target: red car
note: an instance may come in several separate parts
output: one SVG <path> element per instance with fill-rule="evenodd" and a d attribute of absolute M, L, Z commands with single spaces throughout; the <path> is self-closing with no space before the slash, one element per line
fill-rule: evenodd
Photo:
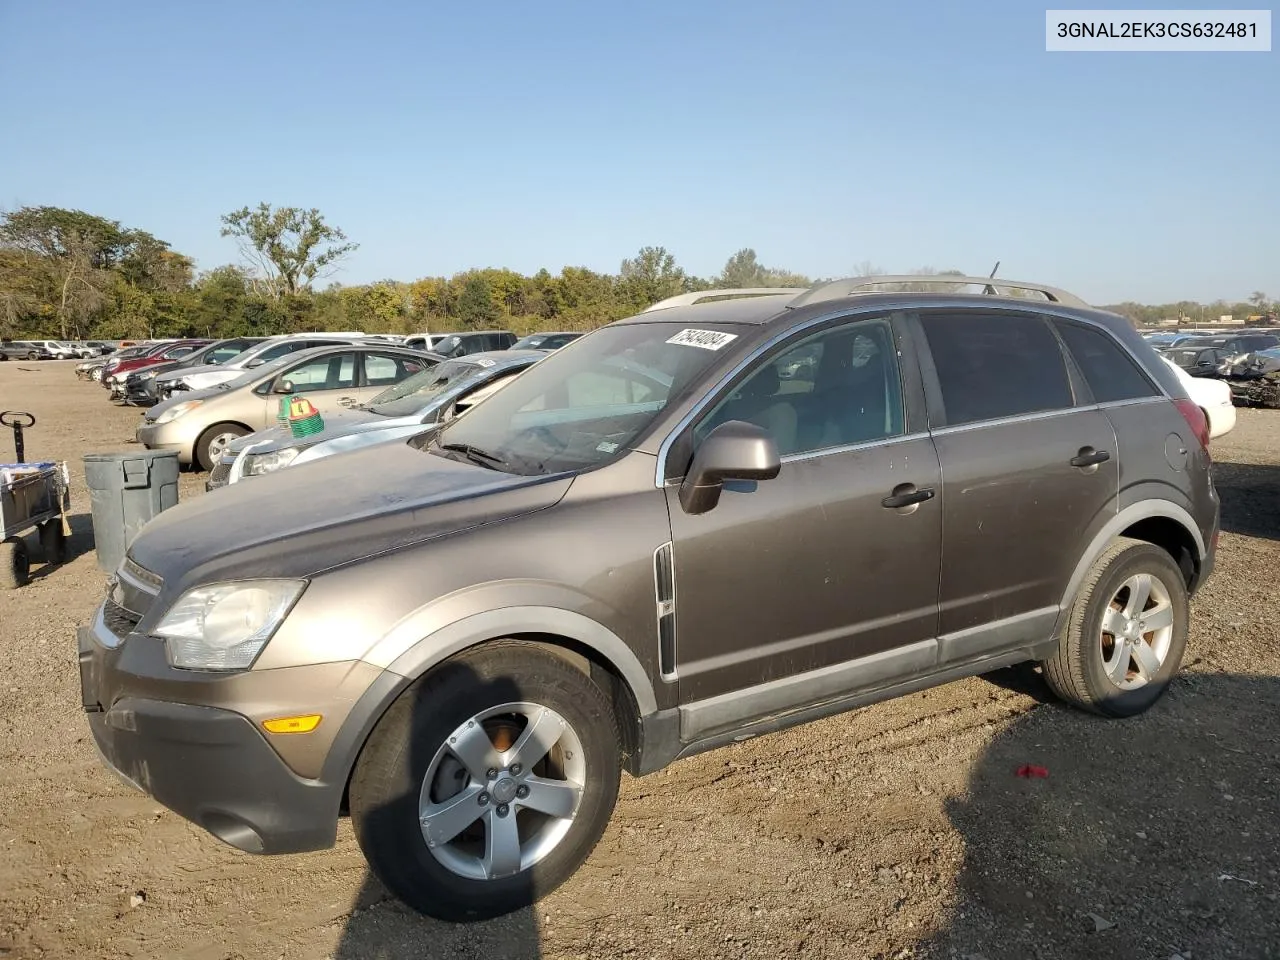
<path fill-rule="evenodd" d="M 125 359 L 115 359 L 108 362 L 103 370 L 102 385 L 116 394 L 118 388 L 122 392 L 125 379 L 130 372 L 153 365 L 182 358 L 196 350 L 213 342 L 209 339 L 189 339 L 156 344 L 153 348 L 139 356 Z"/>

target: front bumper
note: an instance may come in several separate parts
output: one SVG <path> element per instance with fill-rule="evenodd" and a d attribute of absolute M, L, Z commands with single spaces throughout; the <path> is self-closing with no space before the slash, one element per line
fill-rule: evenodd
<path fill-rule="evenodd" d="M 146 637 L 133 638 L 114 647 L 104 647 L 95 632 L 103 628 L 101 613 L 93 626 L 78 630 L 79 659 L 83 705 L 96 746 L 105 764 L 125 781 L 228 844 L 247 852 L 267 854 L 301 852 L 332 847 L 346 778 L 305 779 L 292 771 L 249 718 L 228 708 L 155 699 L 129 687 L 145 687 L 147 677 L 130 675 L 121 664 L 128 659 L 123 649 L 136 641 L 145 649 L 133 656 L 134 663 L 147 660 Z"/>
<path fill-rule="evenodd" d="M 148 449 L 157 450 L 174 450 L 178 452 L 180 464 L 192 464 L 194 439 L 185 436 L 176 420 L 161 424 L 146 420 L 144 416 L 136 429 L 136 439 Z"/>

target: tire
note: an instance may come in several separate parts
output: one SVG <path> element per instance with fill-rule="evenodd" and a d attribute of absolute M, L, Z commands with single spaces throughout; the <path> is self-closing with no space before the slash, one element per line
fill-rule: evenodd
<path fill-rule="evenodd" d="M 1179 667 L 1188 637 L 1189 607 L 1187 587 L 1181 570 L 1165 550 L 1147 542 L 1121 537 L 1094 563 L 1078 593 L 1054 656 L 1042 663 L 1044 675 L 1052 690 L 1066 702 L 1088 711 L 1111 717 L 1128 717 L 1142 713 L 1162 696 Z M 1149 586 L 1149 597 L 1139 618 L 1125 615 L 1135 611 L 1144 577 Z M 1132 622 L 1132 635 L 1119 631 Z"/>
<path fill-rule="evenodd" d="M 38 361 L 40 358 L 40 353 L 33 351 L 27 354 L 27 360 L 32 361 Z"/>
<path fill-rule="evenodd" d="M 0 541 L 0 589 L 15 589 L 27 584 L 29 577 L 29 558 L 25 541 L 19 536 Z"/>
<path fill-rule="evenodd" d="M 585 675 L 560 658 L 533 645 L 514 641 L 498 641 L 465 651 L 446 662 L 406 690 L 379 721 L 357 762 L 348 791 L 354 833 L 374 873 L 392 893 L 414 910 L 442 920 L 460 922 L 493 918 L 529 905 L 558 887 L 585 861 L 603 833 L 617 799 L 620 771 L 620 749 L 615 719 L 605 694 Z M 551 724 L 563 719 L 568 728 L 552 727 L 556 738 L 532 783 L 544 776 L 582 784 L 576 807 L 568 820 L 549 818 L 522 803 L 523 793 L 508 801 L 518 777 L 534 771 L 497 767 L 471 774 L 450 747 L 476 725 L 495 750 L 519 743 L 520 729 L 505 726 L 515 714 L 501 710 L 489 718 L 485 713 L 505 704 L 521 708 Z M 528 864 L 487 880 L 485 856 L 491 823 L 511 829 Z M 475 810 L 487 810 L 450 840 L 444 827 L 438 840 L 429 842 L 423 810 L 442 810 L 454 799 L 465 816 L 474 798 Z M 552 840 L 539 852 L 535 843 L 540 822 Z M 555 798 L 567 801 L 573 792 L 559 790 Z M 488 762 L 514 762 L 520 754 L 501 761 L 491 754 Z M 520 807 L 521 820 L 517 831 L 514 818 Z"/>
<path fill-rule="evenodd" d="M 39 536 L 43 557 L 46 563 L 52 565 L 59 565 L 67 561 L 67 542 L 64 534 L 61 520 L 54 519 L 45 522 L 39 526 Z"/>
<path fill-rule="evenodd" d="M 200 468 L 207 472 L 212 470 L 220 458 L 222 449 L 229 440 L 247 435 L 251 431 L 239 425 L 231 423 L 220 423 L 207 428 L 200 436 L 195 445 L 193 459 Z"/>

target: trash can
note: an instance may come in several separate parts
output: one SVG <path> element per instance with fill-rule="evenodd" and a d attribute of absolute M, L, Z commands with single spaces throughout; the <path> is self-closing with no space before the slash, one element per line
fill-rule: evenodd
<path fill-rule="evenodd" d="M 105 571 L 114 572 L 122 561 L 129 545 L 145 524 L 159 513 L 178 502 L 179 463 L 176 451 L 138 451 L 133 452 L 90 454 L 83 456 L 85 477 L 91 500 L 92 522 L 98 566 Z"/>

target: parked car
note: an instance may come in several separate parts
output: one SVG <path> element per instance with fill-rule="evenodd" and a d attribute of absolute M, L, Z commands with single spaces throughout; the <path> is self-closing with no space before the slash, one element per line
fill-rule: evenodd
<path fill-rule="evenodd" d="M 234 380 L 247 371 L 255 369 L 283 356 L 317 347 L 361 343 L 365 338 L 360 334 L 298 334 L 271 337 L 226 362 L 199 366 L 166 372 L 156 378 L 155 389 L 159 397 L 166 398 L 178 392 L 207 389 Z"/>
<path fill-rule="evenodd" d="M 159 344 L 151 350 L 137 357 L 117 361 L 114 365 L 109 363 L 104 370 L 103 385 L 110 391 L 111 400 L 124 400 L 127 394 L 126 381 L 130 374 L 150 367 L 182 359 L 210 345 L 212 341 L 205 339 L 192 339 Z"/>
<path fill-rule="evenodd" d="M 1202 377 L 1193 377 L 1166 357 L 1160 358 L 1177 374 L 1189 396 L 1201 409 L 1209 423 L 1209 433 L 1212 440 L 1224 435 L 1234 429 L 1237 417 L 1231 388 L 1224 381 Z"/>
<path fill-rule="evenodd" d="M 91 731 L 106 763 L 164 804 L 240 850 L 281 854 L 332 846 L 341 812 L 382 883 L 415 910 L 454 921 L 512 912 L 558 887 L 589 855 L 611 816 L 623 767 L 639 777 L 696 753 L 1020 661 L 1040 662 L 1050 687 L 1070 703 L 1109 718 L 1136 716 L 1158 701 L 1178 669 L 1188 637 L 1189 597 L 1212 573 L 1220 509 L 1211 478 L 1207 421 L 1178 378 L 1125 320 L 1049 287 L 997 281 L 1040 297 L 868 291 L 881 283 L 994 285 L 989 278 L 880 277 L 822 284 L 804 292 L 668 306 L 611 324 L 544 359 L 467 413 L 411 439 L 339 455 L 178 504 L 151 521 L 133 541 L 105 604 L 79 636 L 82 694 Z M 794 352 L 821 347 L 812 380 L 781 381 Z"/>
<path fill-rule="evenodd" d="M 1187 340 L 1174 347 L 1162 351 L 1170 360 L 1194 377 L 1217 376 L 1224 361 L 1239 355 L 1280 345 L 1280 337 L 1273 334 L 1251 334 L 1203 337 Z"/>
<path fill-rule="evenodd" d="M 79 356 L 75 345 L 67 341 L 45 340 L 31 341 L 36 345 L 44 348 L 52 359 L 73 359 Z"/>
<path fill-rule="evenodd" d="M 295 437 L 287 426 L 275 425 L 230 443 L 218 465 L 212 470 L 205 488 L 213 489 L 246 479 L 378 443 L 413 436 L 438 423 L 448 421 L 500 389 L 546 354 L 540 351 L 500 351 L 472 355 L 439 363 L 385 390 L 370 401 L 327 418 L 322 432 L 306 437 Z"/>
<path fill-rule="evenodd" d="M 410 348 L 421 350 L 428 352 L 434 352 L 434 346 L 451 334 L 421 334 L 411 335 L 405 338 L 404 345 Z"/>
<path fill-rule="evenodd" d="M 328 413 L 369 400 L 389 386 L 418 373 L 439 358 L 391 345 L 347 343 L 290 353 L 246 371 L 237 378 L 205 390 L 184 392 L 149 408 L 136 432 L 137 440 L 150 449 L 177 450 L 179 462 L 209 470 L 218 463 L 229 442 L 275 423 L 282 396 L 301 393 L 322 413 Z"/>
<path fill-rule="evenodd" d="M 509 349 L 516 350 L 534 349 L 548 351 L 556 350 L 581 337 L 583 332 L 550 332 L 548 333 L 535 333 L 520 339 L 513 343 Z"/>
<path fill-rule="evenodd" d="M 508 349 L 515 344 L 517 338 L 510 331 L 496 331 L 466 332 L 445 335 L 431 346 L 431 351 L 448 359 L 452 359 L 474 353 Z"/>
<path fill-rule="evenodd" d="M 101 381 L 107 366 L 114 360 L 123 360 L 140 356 L 154 349 L 154 345 L 147 344 L 122 348 L 108 355 L 83 361 L 74 368 L 78 378 L 96 381 Z"/>
<path fill-rule="evenodd" d="M 2 341 L 0 345 L 0 357 L 5 360 L 18 359 L 33 361 L 45 359 L 52 359 L 52 355 L 42 342 L 28 341 Z"/>
<path fill-rule="evenodd" d="M 1235 402 L 1242 406 L 1253 406 L 1280 410 L 1280 346 L 1249 353 L 1235 359 L 1225 374 L 1227 387 L 1231 390 Z"/>
<path fill-rule="evenodd" d="M 266 339 L 261 337 L 238 337 L 215 341 L 180 358 L 156 363 L 130 373 L 124 378 L 123 401 L 129 404 L 148 406 L 158 402 L 160 398 L 156 386 L 157 380 L 161 375 L 175 371 L 189 370 L 197 366 L 222 365 L 236 358 L 252 347 Z"/>

